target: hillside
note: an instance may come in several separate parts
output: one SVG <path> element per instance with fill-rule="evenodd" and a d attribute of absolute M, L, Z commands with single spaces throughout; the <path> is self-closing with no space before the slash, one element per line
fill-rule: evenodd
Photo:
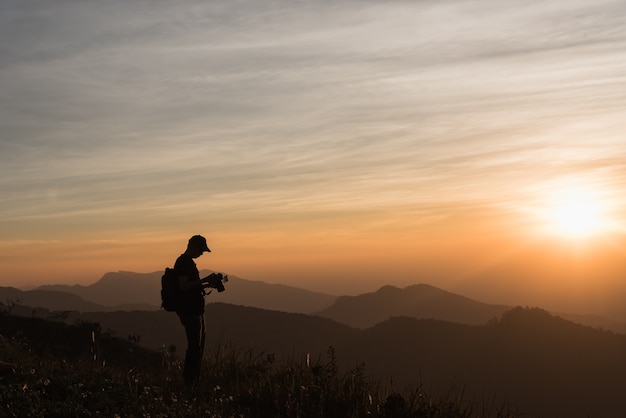
<path fill-rule="evenodd" d="M 191 389 L 182 384 L 180 362 L 166 351 L 158 352 L 143 349 L 131 342 L 109 336 L 97 324 L 85 322 L 71 326 L 41 319 L 12 316 L 0 313 L 0 351 L 5 359 L 15 365 L 13 370 L 0 375 L 0 417 L 86 417 L 90 416 L 159 417 L 226 417 L 230 416 L 257 418 L 273 417 L 296 418 L 357 418 L 366 416 L 376 418 L 479 418 L 472 411 L 472 405 L 454 399 L 453 394 L 445 398 L 435 398 L 421 390 L 406 392 L 382 390 L 377 381 L 366 376 L 362 368 L 338 369 L 332 349 L 325 358 L 302 358 L 280 359 L 269 354 L 249 349 L 238 351 L 223 345 L 207 350 L 199 383 Z M 499 415 L 503 418 L 514 418 L 514 415 Z"/>
<path fill-rule="evenodd" d="M 512 308 L 501 305 L 491 305 L 483 303 L 424 284 L 418 284 L 401 289 L 393 286 L 384 286 L 377 291 L 356 296 L 342 296 L 330 307 L 315 314 L 358 328 L 367 328 L 395 316 L 405 316 L 417 318 L 436 319 L 458 323 L 480 325 Z"/>
<path fill-rule="evenodd" d="M 348 368 L 363 363 L 370 374 L 384 382 L 394 381 L 394 387 L 424 387 L 431 393 L 445 393 L 451 386 L 463 391 L 465 398 L 473 401 L 488 395 L 489 401 L 499 405 L 514 400 L 520 412 L 527 412 L 525 416 L 614 417 L 616 412 L 622 410 L 621 382 L 626 381 L 626 363 L 622 360 L 626 348 L 626 336 L 579 325 L 539 309 L 515 308 L 483 325 L 469 325 L 437 320 L 395 317 L 363 330 L 342 325 L 325 318 L 216 303 L 207 306 L 207 350 L 225 346 L 268 353 L 277 358 L 302 358 L 308 354 L 319 359 L 332 345 L 338 366 Z M 185 346 L 183 332 L 176 315 L 162 311 L 139 312 L 73 313 L 65 319 L 70 322 L 99 323 L 103 330 L 125 339 L 130 337 L 142 345 L 159 349 L 174 347 L 177 354 L 182 355 Z M 33 311 L 25 308 L 22 314 L 32 316 Z"/>
<path fill-rule="evenodd" d="M 207 331 L 207 344 L 231 343 L 243 347 L 280 354 L 301 353 L 310 353 L 314 355 L 325 352 L 328 347 L 336 344 L 358 331 L 325 318 L 219 303 L 214 303 L 206 306 L 205 314 Z M 165 346 L 175 345 L 182 354 L 186 343 L 183 329 L 176 314 L 163 311 L 135 311 L 131 312 L 91 312 L 80 314 L 73 313 L 67 319 L 69 323 L 79 320 L 100 323 L 105 330 L 113 330 L 117 336 L 124 338 L 130 335 L 139 337 L 141 344 L 152 349 L 158 350 Z"/>
<path fill-rule="evenodd" d="M 462 388 L 468 397 L 478 397 L 488 392 L 496 404 L 507 399 L 515 402 L 521 412 L 534 416 L 557 417 L 618 417 L 623 413 L 623 383 L 626 378 L 626 363 L 622 360 L 626 349 L 626 336 L 597 330 L 570 322 L 539 309 L 516 308 L 503 314 L 501 319 L 482 326 L 471 326 L 438 321 L 401 317 L 393 318 L 364 330 L 336 347 L 338 351 L 351 353 L 357 360 L 369 365 L 376 375 L 392 376 L 397 384 L 417 384 L 419 380 L 429 389 L 444 390 L 454 384 Z"/>

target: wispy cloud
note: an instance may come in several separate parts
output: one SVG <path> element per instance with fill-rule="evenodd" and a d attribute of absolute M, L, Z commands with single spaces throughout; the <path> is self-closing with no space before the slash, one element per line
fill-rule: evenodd
<path fill-rule="evenodd" d="M 61 234 L 60 219 L 68 229 L 90 224 L 95 228 L 142 226 L 158 228 L 178 222 L 198 223 L 208 216 L 233 222 L 248 216 L 269 219 L 303 218 L 313 213 L 349 214 L 387 209 L 400 217 L 416 211 L 437 216 L 473 207 L 513 207 L 528 198 L 523 193 L 547 178 L 567 175 L 572 171 L 591 173 L 602 188 L 621 187 L 625 181 L 623 160 L 626 57 L 626 6 L 616 0 L 403 2 L 321 1 L 220 2 L 114 1 L 87 4 L 64 0 L 52 2 L 6 1 L 0 7 L 0 215 L 4 239 L 32 238 L 32 222 L 49 232 L 49 239 Z"/>

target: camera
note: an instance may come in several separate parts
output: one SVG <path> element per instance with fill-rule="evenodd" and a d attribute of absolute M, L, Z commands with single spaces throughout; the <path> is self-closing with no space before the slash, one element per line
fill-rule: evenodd
<path fill-rule="evenodd" d="M 228 276 L 221 273 L 213 273 L 208 276 L 202 279 L 204 289 L 205 288 L 213 288 L 222 293 L 225 289 L 223 282 L 224 283 L 228 281 Z"/>

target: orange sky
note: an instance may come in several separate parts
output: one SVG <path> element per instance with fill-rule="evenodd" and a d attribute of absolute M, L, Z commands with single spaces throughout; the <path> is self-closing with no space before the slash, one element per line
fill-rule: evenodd
<path fill-rule="evenodd" d="M 8 270 L 4 285 L 22 286 L 55 282 L 91 284 L 108 271 L 126 270 L 140 272 L 157 271 L 170 264 L 184 248 L 188 235 L 197 232 L 206 234 L 213 251 L 197 260 L 199 267 L 221 271 L 248 279 L 287 284 L 332 294 L 356 294 L 375 290 L 386 284 L 405 286 L 417 283 L 428 283 L 487 302 L 540 306 L 566 312 L 604 312 L 608 298 L 617 304 L 626 288 L 623 284 L 623 273 L 626 269 L 626 237 L 616 232 L 599 236 L 564 237 L 558 229 L 552 235 L 519 224 L 513 229 L 507 229 L 507 223 L 515 225 L 515 220 L 503 216 L 500 220 L 474 218 L 452 217 L 424 224 L 418 220 L 403 222 L 404 230 L 395 222 L 338 219 L 329 223 L 327 219 L 303 225 L 277 221 L 253 228 L 236 227 L 216 228 L 208 232 L 191 230 L 185 235 L 130 235 L 127 241 L 112 239 L 91 240 L 89 236 L 77 236 L 76 241 L 40 242 L 30 241 L 4 248 Z"/>
<path fill-rule="evenodd" d="M 115 1 L 89 7 L 62 0 L 34 10 L 17 2 L 2 7 L 0 15 L 0 199 L 0 285 L 23 287 L 54 282 L 90 284 L 109 271 L 152 272 L 172 264 L 191 234 L 204 234 L 215 252 L 198 260 L 198 265 L 250 279 L 284 283 L 335 294 L 357 294 L 388 284 L 401 286 L 424 282 L 493 303 L 513 303 L 595 312 L 623 295 L 626 164 L 625 117 L 626 32 L 622 20 L 624 6 L 619 1 L 493 2 L 336 2 L 271 3 L 247 1 L 225 5 L 192 1 L 188 9 L 166 2 L 149 5 Z"/>

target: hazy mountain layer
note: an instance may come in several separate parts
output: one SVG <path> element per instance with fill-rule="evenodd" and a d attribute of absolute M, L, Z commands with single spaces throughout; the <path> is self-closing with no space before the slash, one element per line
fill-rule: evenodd
<path fill-rule="evenodd" d="M 327 308 L 336 300 L 336 296 L 327 295 L 298 288 L 279 284 L 271 284 L 258 281 L 252 281 L 229 275 L 229 280 L 226 284 L 226 291 L 221 293 L 215 291 L 206 298 L 207 303 L 216 302 L 224 302 L 228 303 L 295 313 L 310 313 Z M 142 304 L 149 305 L 156 309 L 160 307 L 161 272 L 145 273 L 121 272 L 107 273 L 97 282 L 91 285 L 48 285 L 39 287 L 38 290 L 51 290 L 71 293 L 79 296 L 85 300 L 101 305 L 111 307 L 127 304 Z M 211 271 L 201 271 L 202 276 L 208 275 Z"/>
<path fill-rule="evenodd" d="M 82 311 L 104 311 L 108 309 L 105 306 L 86 301 L 79 296 L 68 292 L 49 290 L 36 290 L 24 291 L 10 287 L 0 287 L 0 302 L 7 304 L 19 304 L 31 307 L 36 307 L 43 308 L 55 311 L 71 310 Z"/>
<path fill-rule="evenodd" d="M 483 303 L 424 284 L 418 284 L 401 289 L 393 286 L 384 286 L 376 292 L 353 296 L 341 296 L 333 305 L 317 314 L 354 327 L 363 328 L 369 327 L 395 316 L 404 316 L 437 319 L 466 324 L 483 324 L 493 318 L 500 316 L 503 312 L 512 308 L 502 305 L 491 305 Z"/>
<path fill-rule="evenodd" d="M 220 293 L 213 291 L 206 299 L 207 304 L 220 302 L 285 312 L 315 314 L 353 327 L 365 328 L 395 316 L 437 319 L 464 324 L 479 325 L 499 316 L 512 306 L 486 304 L 425 284 L 414 285 L 402 289 L 391 286 L 385 286 L 375 292 L 354 296 L 332 296 L 289 286 L 253 281 L 232 276 L 226 285 L 227 291 Z M 161 272 L 147 273 L 118 272 L 105 274 L 98 282 L 88 286 L 48 285 L 26 293 L 12 288 L 0 288 L 0 301 L 19 300 L 25 305 L 56 310 L 74 310 L 83 312 L 121 310 L 158 310 L 160 305 L 160 282 Z M 600 317 L 558 313 L 558 315 L 579 323 L 626 334 L 626 324 Z M 202 271 L 203 276 L 210 271 Z"/>

